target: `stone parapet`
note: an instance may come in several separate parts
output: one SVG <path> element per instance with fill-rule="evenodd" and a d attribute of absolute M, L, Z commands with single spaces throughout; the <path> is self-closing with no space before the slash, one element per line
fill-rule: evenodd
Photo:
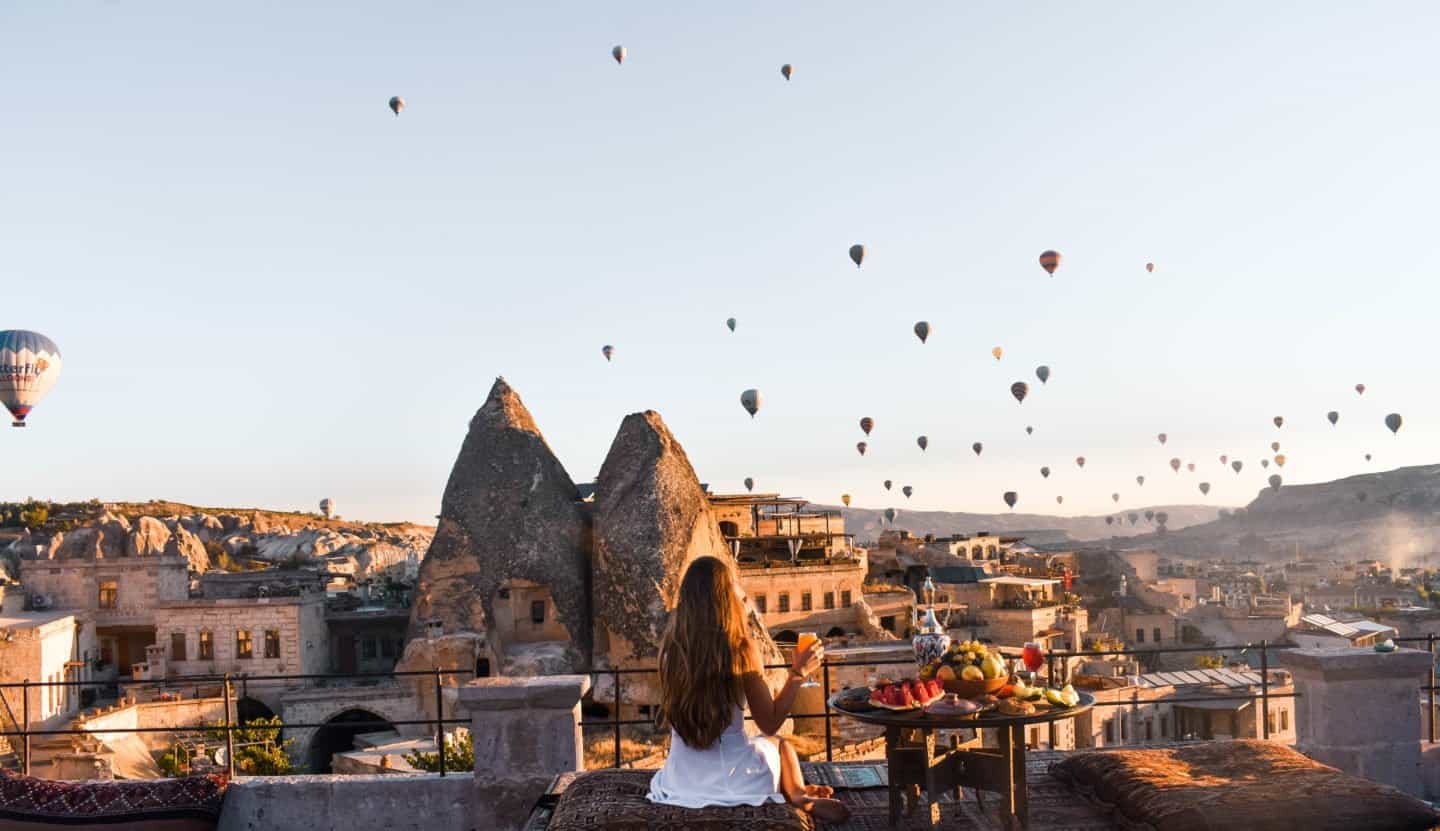
<path fill-rule="evenodd" d="M 1387 784 L 1419 797 L 1423 792 L 1420 749 L 1421 717 L 1416 704 L 1419 688 L 1428 682 L 1431 656 L 1425 651 L 1402 649 L 1388 654 L 1348 647 L 1284 650 L 1281 661 L 1292 673 L 1296 692 L 1297 748 L 1317 760 L 1350 773 Z"/>
<path fill-rule="evenodd" d="M 583 769 L 580 701 L 591 685 L 588 675 L 560 675 L 529 678 L 499 677 L 475 679 L 459 690 L 459 706 L 472 715 L 471 730 L 475 757 L 473 817 L 474 827 L 492 829 L 517 829 L 522 826 L 535 803 L 558 773 Z"/>

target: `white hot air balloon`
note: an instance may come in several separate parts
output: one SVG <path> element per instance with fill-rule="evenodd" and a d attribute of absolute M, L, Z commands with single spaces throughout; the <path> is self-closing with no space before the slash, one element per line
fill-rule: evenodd
<path fill-rule="evenodd" d="M 0 330 L 0 402 L 13 414 L 13 427 L 24 427 L 28 416 L 33 408 L 53 387 L 62 371 L 62 359 L 57 346 L 47 337 L 35 332 L 23 330 Z"/>
<path fill-rule="evenodd" d="M 319 506 L 320 511 L 327 519 L 333 517 L 335 504 L 332 498 L 325 498 L 320 501 Z"/>

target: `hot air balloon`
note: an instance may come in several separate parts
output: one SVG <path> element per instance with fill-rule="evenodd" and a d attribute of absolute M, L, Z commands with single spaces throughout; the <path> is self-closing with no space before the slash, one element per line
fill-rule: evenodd
<path fill-rule="evenodd" d="M 972 450 L 977 456 L 981 455 L 983 448 L 983 444 L 979 442 L 972 443 Z"/>
<path fill-rule="evenodd" d="M 1083 468 L 1085 464 L 1086 460 L 1084 456 L 1078 456 L 1075 461 L 1078 467 Z"/>
<path fill-rule="evenodd" d="M 1049 466 L 1043 466 L 1040 468 L 1040 472 L 1043 478 L 1048 478 L 1051 472 Z"/>
<path fill-rule="evenodd" d="M 861 456 L 865 455 L 868 449 L 868 444 L 863 441 L 856 443 L 856 448 L 858 452 Z"/>
<path fill-rule="evenodd" d="M 1334 426 L 1338 423 L 1339 417 L 1338 411 L 1332 411 L 1327 412 L 1326 419 Z"/>
<path fill-rule="evenodd" d="M 1394 434 L 1398 433 L 1403 421 L 1401 415 L 1397 413 L 1391 413 L 1386 416 L 1384 420 L 1385 426 Z"/>
<path fill-rule="evenodd" d="M 847 494 L 842 494 L 841 499 L 844 506 L 848 507 L 851 505 L 852 499 L 850 494 L 846 493 Z"/>
<path fill-rule="evenodd" d="M 1001 360 L 1003 353 L 1003 349 L 999 346 L 994 346 L 991 351 L 992 356 L 998 361 Z"/>
<path fill-rule="evenodd" d="M 397 117 L 405 107 L 406 103 L 404 99 L 397 95 L 398 96 L 393 96 L 389 99 L 388 106 Z"/>
<path fill-rule="evenodd" d="M 917 445 L 921 448 L 922 452 L 928 450 L 928 436 L 922 435 L 917 438 Z"/>
<path fill-rule="evenodd" d="M 1153 262 L 1147 262 L 1146 266 L 1147 273 L 1153 273 L 1155 266 Z"/>
<path fill-rule="evenodd" d="M 612 345 L 606 345 L 602 347 L 602 354 L 608 362 L 612 360 L 615 349 Z"/>
<path fill-rule="evenodd" d="M 1268 459 L 1262 459 L 1260 463 L 1262 467 L 1268 469 L 1270 462 Z"/>
<path fill-rule="evenodd" d="M 1368 497 L 1365 491 L 1357 492 L 1356 497 L 1360 502 L 1365 502 Z"/>
<path fill-rule="evenodd" d="M 1182 463 L 1179 458 L 1172 458 L 1169 463 L 1172 469 L 1176 473 L 1178 473 Z"/>
<path fill-rule="evenodd" d="M 887 521 L 893 524 L 898 512 L 893 508 L 887 508 L 884 515 Z"/>
<path fill-rule="evenodd" d="M 1017 381 L 1011 385 L 1010 390 L 1012 395 L 1017 401 L 1022 404 L 1028 394 L 1028 386 L 1026 383 Z"/>
<path fill-rule="evenodd" d="M 874 420 L 869 417 L 863 417 L 859 420 L 859 424 L 863 432 L 868 436 L 872 431 L 874 424 Z"/>
<path fill-rule="evenodd" d="M 623 64 L 627 54 L 626 48 L 622 45 L 617 45 L 612 48 L 611 54 L 617 64 Z"/>
<path fill-rule="evenodd" d="M 1056 499 L 1057 504 L 1063 504 L 1064 499 L 1063 495 L 1058 495 L 1057 494 Z"/>
<path fill-rule="evenodd" d="M 726 324 L 729 330 L 733 333 L 736 329 L 737 323 L 737 318 L 731 317 L 726 320 Z"/>
<path fill-rule="evenodd" d="M 1059 266 L 1061 262 L 1062 257 L 1060 253 L 1053 250 L 1046 250 L 1039 256 L 1039 262 L 1042 267 L 1047 273 L 1052 275 Z"/>
<path fill-rule="evenodd" d="M 892 489 L 893 485 L 893 481 L 888 479 L 883 481 L 883 487 L 888 491 Z"/>
<path fill-rule="evenodd" d="M 1142 475 L 1137 475 L 1135 478 L 1138 485 L 1143 487 L 1145 481 L 1145 477 Z"/>
<path fill-rule="evenodd" d="M 1366 388 L 1366 384 L 1360 383 L 1356 384 L 1354 388 L 1358 395 L 1363 395 Z"/>
<path fill-rule="evenodd" d="M 1283 468 L 1286 462 L 1286 458 L 1285 454 L 1277 454 L 1274 458 L 1275 463 L 1279 466 Z"/>
<path fill-rule="evenodd" d="M 913 487 L 908 485 L 902 487 L 902 492 L 908 500 L 913 494 Z"/>
<path fill-rule="evenodd" d="M 1157 434 L 1157 439 L 1162 446 L 1168 441 L 1168 435 L 1164 432 Z"/>
<path fill-rule="evenodd" d="M 1236 474 L 1240 473 L 1243 467 L 1243 462 L 1239 460 L 1236 460 L 1231 463 L 1232 468 Z"/>
<path fill-rule="evenodd" d="M 323 498 L 319 503 L 320 512 L 328 519 L 333 516 L 335 504 L 332 498 Z"/>
<path fill-rule="evenodd" d="M 1051 375 L 1051 371 L 1047 364 L 1036 367 L 1035 373 L 1037 377 L 1043 384 L 1048 383 L 1048 379 Z"/>
<path fill-rule="evenodd" d="M 1117 492 L 1112 493 L 1112 501 L 1118 503 L 1121 495 Z"/>
<path fill-rule="evenodd" d="M 863 260 L 865 256 L 865 247 L 860 244 L 855 244 L 850 247 L 849 252 L 849 256 L 858 268 L 862 265 Z"/>
<path fill-rule="evenodd" d="M 1281 446 L 1279 442 L 1272 442 L 1270 446 L 1273 453 L 1274 452 L 1279 452 Z"/>
<path fill-rule="evenodd" d="M 1228 455 L 1220 455 L 1219 460 L 1222 465 L 1227 464 L 1228 460 Z"/>
<path fill-rule="evenodd" d="M 1132 526 L 1138 522 L 1139 516 L 1138 512 L 1130 512 L 1127 514 L 1127 518 Z"/>
<path fill-rule="evenodd" d="M 1198 487 L 1203 495 L 1208 495 L 1211 487 L 1210 483 L 1206 482 L 1201 482 Z"/>
<path fill-rule="evenodd" d="M 1144 512 L 1144 516 L 1147 522 L 1153 521 L 1155 514 L 1153 510 L 1147 510 Z"/>
<path fill-rule="evenodd" d="M 1196 467 L 1195 463 L 1191 462 L 1187 464 L 1187 471 L 1193 473 Z"/>
<path fill-rule="evenodd" d="M 1275 425 L 1277 429 L 1282 427 L 1285 419 L 1281 416 L 1275 416 L 1272 420 Z"/>
<path fill-rule="evenodd" d="M 781 70 L 782 75 L 787 81 L 791 80 L 793 72 L 793 66 L 789 63 L 782 65 Z"/>
<path fill-rule="evenodd" d="M 1367 453 L 1364 457 L 1367 462 L 1371 461 L 1372 457 L 1371 454 Z"/>
<path fill-rule="evenodd" d="M 752 420 L 763 405 L 764 400 L 761 392 L 757 389 L 746 389 L 742 394 L 740 399 L 742 406 L 752 416 Z"/>
<path fill-rule="evenodd" d="M 1113 525 L 1114 521 L 1114 517 L 1106 515 L 1105 520 L 1107 525 Z"/>
<path fill-rule="evenodd" d="M 923 344 L 926 342 L 931 331 L 931 324 L 926 321 L 920 321 L 914 324 L 913 330 L 915 334 Z"/>
<path fill-rule="evenodd" d="M 1273 474 L 1268 477 L 1268 482 L 1271 488 L 1276 492 L 1280 489 L 1282 482 L 1282 477 L 1277 474 Z"/>
<path fill-rule="evenodd" d="M 1027 435 L 1033 435 L 1034 427 L 1027 425 L 1025 429 Z"/>
<path fill-rule="evenodd" d="M 1004 501 L 1012 510 L 1018 501 L 1018 496 L 1016 492 L 1008 491 L 1003 494 Z"/>
<path fill-rule="evenodd" d="M 33 408 L 52 388 L 61 373 L 63 361 L 57 346 L 48 338 L 38 333 L 25 330 L 0 330 L 0 401 L 13 415 L 12 427 L 26 427 L 26 419 Z"/>
<path fill-rule="evenodd" d="M 1164 526 L 1168 521 L 1168 513 L 1163 511 L 1155 512 L 1155 519 L 1158 525 Z"/>

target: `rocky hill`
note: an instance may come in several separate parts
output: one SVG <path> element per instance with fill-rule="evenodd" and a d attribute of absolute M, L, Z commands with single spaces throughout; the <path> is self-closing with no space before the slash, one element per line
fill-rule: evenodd
<path fill-rule="evenodd" d="M 193 570 L 201 572 L 219 567 L 242 568 L 248 563 L 323 564 L 328 570 L 368 576 L 418 562 L 432 539 L 434 528 L 406 523 L 381 524 L 345 521 L 307 513 L 244 509 L 205 508 L 165 501 L 138 503 L 31 503 L 27 510 L 10 510 L 11 519 L 26 513 L 26 526 L 0 527 L 0 570 L 12 572 L 18 559 L 53 559 L 139 557 L 169 554 L 187 557 Z M 43 507 L 44 514 L 29 513 Z"/>
<path fill-rule="evenodd" d="M 1010 512 L 999 514 L 940 511 L 899 511 L 894 526 L 917 536 L 932 534 L 946 536 L 955 533 L 971 534 L 986 531 L 1025 536 L 1028 543 L 1042 545 L 1061 545 L 1080 541 L 1144 535 L 1155 530 L 1154 521 L 1145 519 L 1145 511 L 1168 514 L 1168 527 L 1171 531 L 1202 523 L 1209 523 L 1219 516 L 1219 509 L 1213 506 L 1187 505 L 1165 505 L 1137 509 L 1134 524 L 1127 519 L 1107 525 L 1105 515 L 1070 517 Z M 856 534 L 858 540 L 872 540 L 879 536 L 884 510 L 878 509 L 815 505 L 816 508 L 840 511 L 845 519 L 847 531 Z"/>
<path fill-rule="evenodd" d="M 1358 475 L 1323 483 L 1282 486 L 1278 491 L 1264 488 L 1250 504 L 1213 521 L 1179 529 L 1172 526 L 1169 533 L 1142 538 L 1145 542 L 1174 555 L 1205 558 L 1239 556 L 1261 559 L 1282 559 L 1302 555 L 1379 559 L 1396 566 L 1419 561 L 1440 550 L 1440 465 L 1426 465 Z"/>

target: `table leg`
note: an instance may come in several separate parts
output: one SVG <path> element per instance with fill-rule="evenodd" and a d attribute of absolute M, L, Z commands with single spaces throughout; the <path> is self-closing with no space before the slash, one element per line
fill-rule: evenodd
<path fill-rule="evenodd" d="M 997 731 L 997 742 L 1000 748 L 1004 771 L 1003 790 L 999 807 L 999 814 L 1002 825 L 1007 829 L 1015 828 L 1014 779 L 1014 727 L 1001 727 Z"/>
<path fill-rule="evenodd" d="M 950 751 L 952 754 L 959 751 L 960 741 L 958 733 L 952 733 L 950 737 Z M 959 804 L 963 799 L 963 786 L 959 784 L 957 775 L 957 780 L 954 785 L 954 797 L 956 801 L 958 810 Z"/>
<path fill-rule="evenodd" d="M 889 801 L 889 821 L 892 828 L 898 827 L 901 821 L 902 805 L 902 791 L 899 773 L 901 766 L 899 762 L 900 728 L 895 726 L 886 726 L 886 754 L 887 758 Z"/>
<path fill-rule="evenodd" d="M 1026 764 L 1025 727 L 1020 725 L 1011 725 L 1011 734 L 1013 770 L 1011 778 L 1011 798 L 1012 812 L 1022 829 L 1028 829 L 1028 790 Z"/>
<path fill-rule="evenodd" d="M 926 816 L 929 827 L 934 828 L 939 825 L 940 817 L 940 807 L 939 803 L 940 795 L 944 789 L 939 775 L 940 771 L 935 762 L 936 738 L 933 730 L 923 730 L 923 744 L 925 757 L 925 794 L 922 804 L 926 811 Z"/>

